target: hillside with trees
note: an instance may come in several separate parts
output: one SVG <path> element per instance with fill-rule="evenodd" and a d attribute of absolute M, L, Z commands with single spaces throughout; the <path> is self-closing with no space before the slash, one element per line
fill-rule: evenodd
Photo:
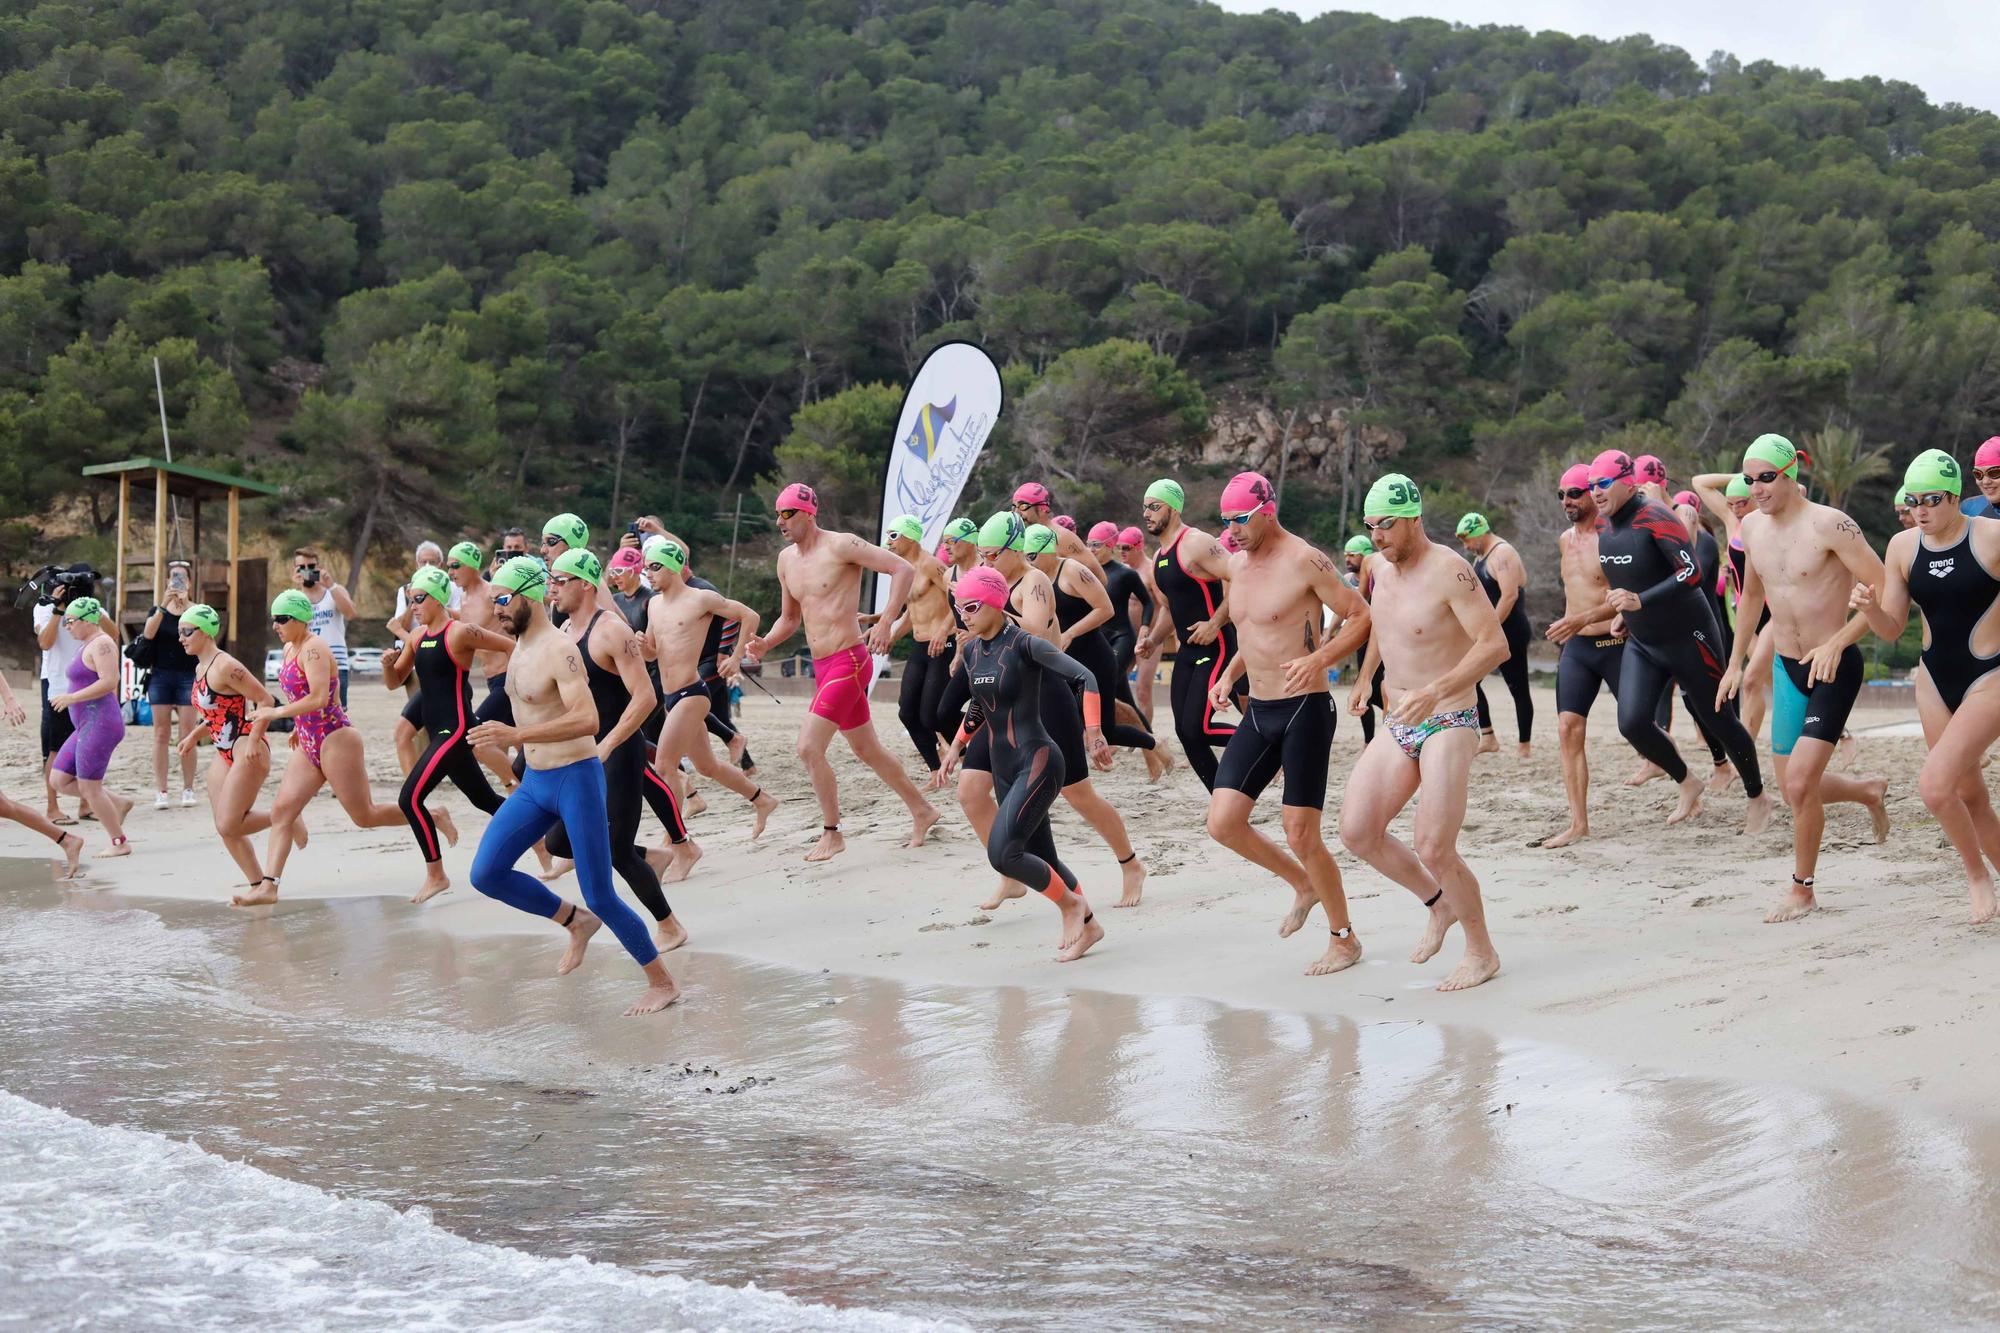
<path fill-rule="evenodd" d="M 367 554 L 571 507 L 597 525 L 649 509 L 712 541 L 720 512 L 778 467 L 814 471 L 847 523 L 873 522 L 873 485 L 901 386 L 936 341 L 974 337 L 1007 365 L 1009 417 L 973 487 L 991 501 L 1022 467 L 1047 474 L 1078 513 L 1132 504 L 1158 459 L 1196 450 L 1217 403 L 1336 404 L 1353 425 L 1393 431 L 1401 467 L 1500 510 L 1545 494 L 1548 465 L 1613 443 L 1666 456 L 1682 476 L 1774 428 L 1818 446 L 1818 479 L 1882 527 L 1886 460 L 1933 444 L 1965 453 L 2000 423 L 2000 121 L 1880 80 L 1847 80 L 1656 45 L 1343 14 L 1233 16 L 1192 0 L 790 0 L 539 0 L 533 4 L 455 0 L 113 0 L 7 5 L 0 41 L 0 556 L 18 567 L 42 544 L 31 521 L 76 487 L 80 465 L 155 450 L 151 360 L 161 358 L 178 449 L 287 486 L 257 521 Z M 1297 478 L 1327 535 L 1338 535 L 1336 480 L 1323 467 Z"/>

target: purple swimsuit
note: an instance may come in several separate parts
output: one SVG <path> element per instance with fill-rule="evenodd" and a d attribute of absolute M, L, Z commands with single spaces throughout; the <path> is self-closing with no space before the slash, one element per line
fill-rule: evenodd
<path fill-rule="evenodd" d="M 125 730 L 120 705 L 115 691 L 87 701 L 71 704 L 67 710 L 75 731 L 63 744 L 52 763 L 54 768 L 85 781 L 103 781 L 112 754 L 123 738 Z M 98 674 L 81 653 L 68 665 L 66 673 L 67 692 L 74 694 L 97 682 Z"/>
<path fill-rule="evenodd" d="M 338 700 L 337 690 L 330 689 L 327 705 L 313 712 L 294 717 L 294 734 L 301 752 L 316 767 L 320 766 L 322 747 L 327 736 L 351 725 Z M 310 693 L 309 679 L 295 656 L 289 656 L 284 659 L 279 672 L 279 682 L 288 702 L 295 702 Z"/>

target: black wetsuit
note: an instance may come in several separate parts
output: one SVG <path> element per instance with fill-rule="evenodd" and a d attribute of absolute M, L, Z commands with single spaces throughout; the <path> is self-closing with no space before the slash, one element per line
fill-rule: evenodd
<path fill-rule="evenodd" d="M 1155 583 L 1181 640 L 1169 690 L 1176 732 L 1191 766 L 1206 788 L 1213 790 L 1219 762 L 1213 750 L 1226 745 L 1236 728 L 1215 719 L 1207 695 L 1216 681 L 1220 680 L 1236 651 L 1235 627 L 1225 624 L 1212 644 L 1196 645 L 1191 636 L 1194 628 L 1211 619 L 1223 596 L 1218 582 L 1193 577 L 1182 567 L 1177 548 L 1186 534 L 1185 528 L 1155 556 Z M 1239 692 L 1248 688 L 1239 681 Z"/>
<path fill-rule="evenodd" d="M 1072 638 L 1065 653 L 1090 671 L 1096 683 L 1096 689 L 1105 707 L 1102 729 L 1107 741 L 1115 747 L 1151 750 L 1155 744 L 1154 737 L 1147 730 L 1120 725 L 1115 718 L 1115 702 L 1124 692 L 1119 688 L 1124 679 L 1109 641 L 1100 626 Z M 1071 561 L 1064 559 L 1059 562 L 1056 575 L 1051 576 L 1058 623 L 1066 632 L 1092 611 L 1089 600 L 1065 592 L 1062 587 L 1062 577 Z M 1114 610 L 1112 621 L 1118 621 L 1118 613 Z"/>
<path fill-rule="evenodd" d="M 413 673 L 420 690 L 414 702 L 420 707 L 418 723 L 430 738 L 427 748 L 409 772 L 399 794 L 398 805 L 415 834 L 426 863 L 439 862 L 442 850 L 437 828 L 424 803 L 446 777 L 477 808 L 491 816 L 498 811 L 504 799 L 492 789 L 467 737 L 474 720 L 469 687 L 469 671 L 452 659 L 445 640 L 455 622 L 449 620 L 437 632 L 411 628 L 416 648 Z"/>
<path fill-rule="evenodd" d="M 1067 782 L 1081 782 L 1088 779 L 1088 756 L 1084 747 L 1082 715 L 1074 693 L 1060 676 L 1043 672 L 1039 721 L 1060 753 Z M 973 732 L 963 751 L 963 769 L 974 772 L 992 772 L 990 737 L 984 728 Z M 971 680 L 963 655 L 941 707 L 954 712 L 968 707 L 972 694 Z M 1010 623 L 1018 624 L 1019 581 L 1010 588 L 1008 616 Z"/>
<path fill-rule="evenodd" d="M 1522 597 L 1517 593 L 1513 606 L 1501 623 L 1510 655 L 1498 669 L 1513 698 L 1516 707 L 1518 740 L 1524 744 L 1530 741 L 1533 718 L 1533 703 L 1530 691 L 1527 649 L 1530 636 L 1530 626 Z M 1498 579 L 1488 572 L 1488 556 L 1482 555 L 1473 562 L 1473 569 L 1491 603 L 1497 606 L 1503 594 Z M 1475 696 L 1481 731 L 1492 731 L 1490 710 L 1483 688 L 1479 686 Z"/>
<path fill-rule="evenodd" d="M 707 730 L 726 745 L 738 734 L 731 717 L 730 689 L 719 670 L 719 660 L 733 649 L 740 631 L 739 622 L 723 620 L 720 616 L 711 619 L 697 666 L 698 676 L 710 698 L 710 709 L 703 723 Z M 689 575 L 686 586 L 706 591 L 719 592 L 715 585 L 698 576 Z M 747 752 L 744 762 L 748 764 Z"/>
<path fill-rule="evenodd" d="M 1048 816 L 1054 801 L 1069 780 L 1062 748 L 1045 727 L 1044 708 L 1053 688 L 1063 699 L 1075 701 L 1081 693 L 1096 694 L 1096 683 L 1088 670 L 1046 641 L 1009 623 L 989 641 L 969 636 L 964 649 L 962 670 L 971 688 L 966 725 L 987 741 L 998 810 L 987 841 L 988 861 L 1000 874 L 1046 894 L 1060 882 L 1073 892 L 1078 879 L 1057 857 Z"/>
<path fill-rule="evenodd" d="M 1623 614 L 1629 637 L 1622 664 L 1619 697 L 1619 729 L 1631 745 L 1677 783 L 1686 780 L 1687 768 L 1672 740 L 1657 722 L 1660 700 L 1675 683 L 1682 688 L 1687 706 L 1699 725 L 1719 739 L 1751 798 L 1763 793 L 1755 746 L 1733 709 L 1717 713 L 1713 703 L 1724 669 L 1719 628 L 1697 586 L 1700 570 L 1680 518 L 1662 503 L 1635 494 L 1611 516 L 1599 536 L 1599 560 L 1611 588 L 1638 593 L 1641 607 Z"/>
<path fill-rule="evenodd" d="M 1984 657 L 1974 654 L 1971 645 L 1975 628 L 2000 597 L 2000 580 L 1981 563 L 1973 548 L 1973 526 L 1969 521 L 1959 541 L 1949 548 L 1932 549 L 1919 533 L 1907 581 L 1912 602 L 1922 611 L 1930 640 L 1922 651 L 1922 664 L 1946 707 L 1955 712 L 1973 686 L 2000 667 L 2000 656 Z"/>
<path fill-rule="evenodd" d="M 1133 628 L 1129 612 L 1130 603 L 1137 599 L 1141 608 L 1141 628 L 1150 626 L 1155 612 L 1154 600 L 1139 572 L 1121 561 L 1107 560 L 1103 563 L 1105 584 L 1113 612 L 1112 619 L 1103 629 L 1118 668 L 1120 685 L 1119 697 L 1133 703 L 1128 678 L 1135 660 L 1138 631 Z"/>
<path fill-rule="evenodd" d="M 929 641 L 915 634 L 913 621 L 911 650 L 903 665 L 903 677 L 899 695 L 899 719 L 929 769 L 935 772 L 940 764 L 938 719 L 943 699 L 950 684 L 958 631 L 955 614 L 952 627 L 947 633 L 947 642 L 941 653 L 932 656 Z"/>
<path fill-rule="evenodd" d="M 612 867 L 657 922 L 673 915 L 656 874 L 637 842 L 643 800 L 649 787 L 664 793 L 669 835 L 674 843 L 685 842 L 687 834 L 671 792 L 647 762 L 645 738 L 635 729 L 603 763 Z M 586 679 L 597 713 L 596 739 L 601 740 L 614 729 L 632 696 L 618 672 L 600 667 L 590 649 L 590 640 L 603 611 L 594 611 L 578 643 L 586 670 Z M 556 856 L 569 857 L 572 853 L 568 831 L 559 821 L 547 834 L 547 847 Z"/>

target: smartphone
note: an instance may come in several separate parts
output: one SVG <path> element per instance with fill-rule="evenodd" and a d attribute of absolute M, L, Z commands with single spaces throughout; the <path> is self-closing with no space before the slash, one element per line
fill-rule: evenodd
<path fill-rule="evenodd" d="M 186 571 L 176 567 L 169 572 L 169 587 L 184 591 L 188 588 L 188 581 Z"/>

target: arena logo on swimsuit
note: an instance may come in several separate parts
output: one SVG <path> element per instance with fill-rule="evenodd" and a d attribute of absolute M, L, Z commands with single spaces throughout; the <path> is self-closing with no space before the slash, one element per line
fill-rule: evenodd
<path fill-rule="evenodd" d="M 1947 577 L 1952 573 L 1955 567 L 1955 558 L 1949 558 L 1942 560 L 1934 560 L 1929 562 L 1928 567 L 1930 576 L 1941 579 Z"/>

